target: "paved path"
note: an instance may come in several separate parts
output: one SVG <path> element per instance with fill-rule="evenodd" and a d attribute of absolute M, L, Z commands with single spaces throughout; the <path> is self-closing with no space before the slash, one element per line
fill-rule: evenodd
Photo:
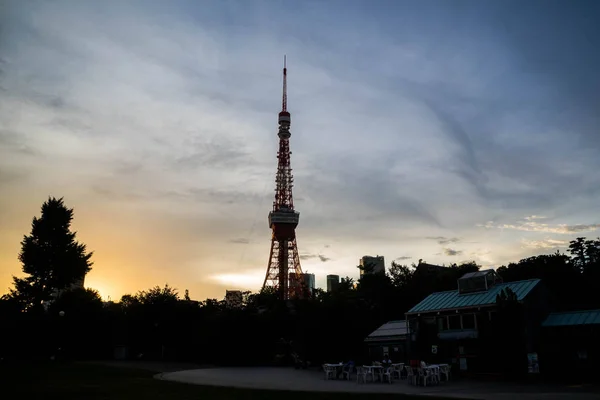
<path fill-rule="evenodd" d="M 188 370 L 158 374 L 155 378 L 202 385 L 262 389 L 321 392 L 383 393 L 420 394 L 426 396 L 443 396 L 470 399 L 511 400 L 520 399 L 528 400 L 541 399 L 548 400 L 561 399 L 578 400 L 599 399 L 600 395 L 596 393 L 586 393 L 585 388 L 558 386 L 520 385 L 505 383 L 476 382 L 466 381 L 443 383 L 437 386 L 429 387 L 417 387 L 410 385 L 405 381 L 396 381 L 392 384 L 375 383 L 357 384 L 356 381 L 324 380 L 321 372 L 306 370 L 295 370 L 291 368 L 213 368 Z"/>
<path fill-rule="evenodd" d="M 174 362 L 146 361 L 141 360 L 129 361 L 124 361 L 104 360 L 102 361 L 84 361 L 81 363 L 88 364 L 103 365 L 105 366 L 123 368 L 130 368 L 150 371 L 158 373 L 161 372 L 173 372 L 187 370 L 209 368 L 214 368 L 214 366 L 195 364 L 196 363 Z"/>

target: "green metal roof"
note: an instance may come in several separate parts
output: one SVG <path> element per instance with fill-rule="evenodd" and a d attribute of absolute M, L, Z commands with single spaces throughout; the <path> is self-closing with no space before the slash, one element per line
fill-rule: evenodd
<path fill-rule="evenodd" d="M 578 311 L 555 313 L 551 313 L 543 323 L 542 326 L 547 327 L 567 326 L 586 325 L 591 325 L 600 324 L 600 310 L 581 310 L 583 311 Z"/>
<path fill-rule="evenodd" d="M 370 334 L 370 335 L 364 340 L 368 342 L 373 341 L 380 341 L 392 339 L 406 336 L 408 330 L 406 320 L 401 320 L 397 321 L 390 321 L 384 324 Z"/>
<path fill-rule="evenodd" d="M 533 279 L 506 283 L 500 283 L 493 286 L 486 291 L 464 294 L 459 294 L 458 290 L 433 293 L 409 310 L 407 314 L 433 312 L 459 308 L 483 306 L 495 304 L 497 295 L 504 289 L 509 288 L 516 294 L 519 301 L 522 301 L 540 281 L 539 279 Z"/>

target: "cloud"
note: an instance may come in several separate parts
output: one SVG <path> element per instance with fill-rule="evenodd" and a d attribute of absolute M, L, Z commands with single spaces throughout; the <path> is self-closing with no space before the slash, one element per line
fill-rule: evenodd
<path fill-rule="evenodd" d="M 600 229 L 600 224 L 576 224 L 572 225 L 564 224 L 557 224 L 553 225 L 534 222 L 531 217 L 527 217 L 524 219 L 512 224 L 497 224 L 491 221 L 489 221 L 484 224 L 479 224 L 478 226 L 488 229 L 506 229 L 533 232 L 564 234 L 576 234 L 596 231 L 596 230 Z M 541 220 L 541 217 L 536 218 Z"/>
<path fill-rule="evenodd" d="M 230 243 L 241 244 L 246 244 L 250 243 L 249 239 L 245 238 L 235 238 L 237 239 L 232 239 L 229 241 Z"/>
<path fill-rule="evenodd" d="M 397 261 L 402 261 L 412 259 L 412 257 L 408 256 L 400 256 L 402 257 L 398 257 L 393 260 Z"/>
<path fill-rule="evenodd" d="M 546 219 L 548 218 L 544 216 L 530 215 L 532 216 L 528 216 L 524 217 L 524 220 L 529 221 L 531 221 L 541 219 Z"/>
<path fill-rule="evenodd" d="M 453 256 L 462 255 L 463 253 L 463 251 L 449 248 L 444 248 L 444 254 L 447 256 Z"/>
<path fill-rule="evenodd" d="M 443 245 L 451 243 L 456 243 L 460 241 L 460 239 L 455 237 L 451 237 L 449 238 L 441 236 L 436 236 L 438 237 L 428 237 L 425 239 L 433 240 L 437 241 L 438 244 Z"/>
<path fill-rule="evenodd" d="M 534 249 L 547 249 L 564 248 L 569 246 L 569 241 L 564 240 L 554 239 L 547 238 L 542 240 L 530 240 L 522 239 L 521 241 L 523 248 Z"/>
<path fill-rule="evenodd" d="M 301 260 L 309 260 L 318 258 L 321 262 L 326 262 L 331 260 L 332 259 L 321 254 L 301 254 L 300 257 Z"/>

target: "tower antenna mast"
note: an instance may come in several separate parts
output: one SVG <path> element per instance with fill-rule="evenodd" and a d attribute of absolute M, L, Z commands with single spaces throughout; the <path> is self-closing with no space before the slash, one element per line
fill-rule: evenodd
<path fill-rule="evenodd" d="M 287 74 L 286 59 L 286 55 L 284 55 L 284 59 L 283 78 L 283 86 L 282 107 L 282 111 L 285 112 L 287 111 Z"/>

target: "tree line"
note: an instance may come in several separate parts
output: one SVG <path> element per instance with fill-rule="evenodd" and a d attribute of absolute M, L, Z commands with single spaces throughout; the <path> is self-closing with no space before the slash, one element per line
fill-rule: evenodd
<path fill-rule="evenodd" d="M 31 233 L 23 238 L 19 257 L 25 278 L 14 278 L 13 287 L 0 300 L 0 310 L 4 328 L 0 330 L 0 358 L 32 358 L 63 357 L 83 359 L 112 358 L 116 349 L 126 349 L 130 358 L 173 360 L 226 365 L 260 365 L 291 362 L 293 356 L 313 363 L 366 358 L 364 338 L 386 321 L 404 319 L 404 313 L 432 292 L 457 289 L 457 279 L 465 273 L 479 270 L 480 266 L 472 262 L 440 268 L 420 268 L 421 263 L 409 266 L 393 262 L 386 274 L 365 274 L 356 282 L 351 278 L 343 278 L 338 288 L 331 293 L 316 289 L 309 298 L 284 302 L 271 289 L 255 293 L 245 292 L 241 306 L 229 306 L 222 300 L 193 301 L 186 290 L 182 296 L 177 289 L 166 285 L 125 295 L 117 302 L 103 302 L 97 290 L 80 288 L 75 285 L 92 267 L 91 254 L 70 229 L 73 213 L 61 199 L 50 198 L 43 204 L 41 216 L 33 219 Z M 496 269 L 505 282 L 536 278 L 542 279 L 552 296 L 552 309 L 559 310 L 600 308 L 598 293 L 600 289 L 600 239 L 590 240 L 582 237 L 572 241 L 567 252 L 530 257 Z"/>

